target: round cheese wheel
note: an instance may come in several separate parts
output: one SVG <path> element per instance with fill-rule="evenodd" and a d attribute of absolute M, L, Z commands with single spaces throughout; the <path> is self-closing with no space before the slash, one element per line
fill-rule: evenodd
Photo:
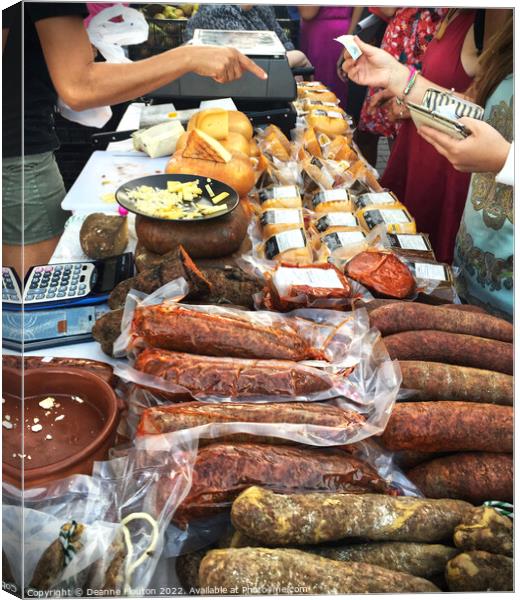
<path fill-rule="evenodd" d="M 216 179 L 225 183 L 232 187 L 241 196 L 245 196 L 251 190 L 255 183 L 256 177 L 251 160 L 247 157 L 240 153 L 234 153 L 232 159 L 227 163 L 223 163 L 193 158 L 184 158 L 178 150 L 169 161 L 166 168 L 166 173 L 177 174 L 189 174 Z"/>
<path fill-rule="evenodd" d="M 229 111 L 229 132 L 233 132 L 238 133 L 242 135 L 248 140 L 253 139 L 253 127 L 251 122 L 247 116 L 243 113 L 238 111 Z"/>
<path fill-rule="evenodd" d="M 235 132 L 230 131 L 227 138 L 219 141 L 228 151 L 233 152 L 241 153 L 246 156 L 250 156 L 250 141 L 243 136 L 242 134 Z"/>
<path fill-rule="evenodd" d="M 241 201 L 234 211 L 224 216 L 206 221 L 190 222 L 172 222 L 148 218 L 140 215 L 136 216 L 135 227 L 138 240 L 148 251 L 162 255 L 182 245 L 191 258 L 213 258 L 227 256 L 234 253 L 241 245 L 246 235 L 251 215 L 244 205 L 244 201 Z"/>

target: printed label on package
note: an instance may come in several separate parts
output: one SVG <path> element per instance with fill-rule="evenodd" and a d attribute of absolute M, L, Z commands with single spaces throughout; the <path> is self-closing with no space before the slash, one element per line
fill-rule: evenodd
<path fill-rule="evenodd" d="M 278 234 L 268 239 L 265 244 L 265 254 L 267 258 L 271 260 L 278 255 L 288 250 L 300 248 L 304 248 L 306 245 L 306 238 L 303 229 L 295 229 L 293 230 L 289 230 Z"/>
<path fill-rule="evenodd" d="M 269 224 L 289 224 L 293 223 L 297 225 L 302 222 L 302 214 L 300 210 L 296 209 L 270 209 L 263 213 L 260 220 L 262 226 L 265 226 Z"/>
<path fill-rule="evenodd" d="M 430 251 L 430 249 L 423 235 L 419 234 L 389 234 L 388 236 L 392 247 L 396 248 L 400 248 L 405 250 Z"/>
<path fill-rule="evenodd" d="M 277 288 L 283 287 L 286 288 L 292 286 L 308 286 L 314 288 L 326 288 L 341 289 L 344 287 L 340 280 L 337 272 L 333 269 L 303 268 L 279 267 L 276 272 L 274 279 Z"/>
<path fill-rule="evenodd" d="M 360 231 L 354 231 L 350 232 L 335 232 L 324 236 L 322 239 L 332 253 L 339 248 L 341 248 L 356 244 L 362 243 L 366 237 L 364 233 Z"/>
<path fill-rule="evenodd" d="M 322 232 L 331 227 L 355 227 L 359 226 L 359 221 L 353 213 L 347 212 L 338 212 L 336 213 L 329 213 L 320 218 L 316 223 L 316 227 L 318 231 Z"/>
<path fill-rule="evenodd" d="M 442 281 L 449 281 L 449 276 L 445 265 L 440 264 L 422 263 L 415 263 L 415 270 L 416 278 L 420 279 Z"/>
<path fill-rule="evenodd" d="M 379 193 L 370 193 L 364 194 L 358 197 L 355 201 L 356 206 L 360 209 L 368 206 L 385 205 L 389 205 L 396 204 L 396 198 L 391 194 L 387 192 L 383 192 Z"/>

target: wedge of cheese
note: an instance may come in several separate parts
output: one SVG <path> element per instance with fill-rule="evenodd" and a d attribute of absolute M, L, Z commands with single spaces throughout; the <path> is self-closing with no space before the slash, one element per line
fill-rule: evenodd
<path fill-rule="evenodd" d="M 184 132 L 184 128 L 180 122 L 175 120 L 170 122 L 163 123 L 149 128 L 137 131 L 132 134 L 134 148 L 139 151 L 142 151 L 152 158 L 156 158 L 171 155 L 175 150 L 179 138 Z"/>
<path fill-rule="evenodd" d="M 198 129 L 217 140 L 227 139 L 229 132 L 229 113 L 227 110 L 216 108 L 199 111 L 190 121 L 188 128 L 188 130 Z"/>
<path fill-rule="evenodd" d="M 209 135 L 198 129 L 194 129 L 189 133 L 185 147 L 182 153 L 183 158 L 189 158 L 205 160 L 221 163 L 228 163 L 232 157 L 231 153 L 225 149 L 223 145 Z"/>

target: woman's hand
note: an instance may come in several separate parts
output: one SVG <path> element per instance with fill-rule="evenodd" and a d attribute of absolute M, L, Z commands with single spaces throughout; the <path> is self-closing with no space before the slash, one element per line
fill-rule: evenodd
<path fill-rule="evenodd" d="M 387 88 L 382 90 L 379 90 L 372 95 L 368 104 L 367 109 L 368 114 L 372 116 L 378 108 L 384 110 L 388 119 L 393 122 L 409 118 L 411 117 L 409 111 L 402 102 L 398 102 L 398 98 L 391 93 Z"/>
<path fill-rule="evenodd" d="M 387 88 L 392 91 L 394 96 L 400 94 L 406 85 L 409 74 L 408 68 L 400 63 L 387 52 L 369 44 L 364 43 L 355 35 L 355 41 L 363 54 L 355 61 L 345 49 L 344 56 L 344 61 L 342 67 L 343 71 L 347 74 L 348 78 L 360 85 L 366 85 L 370 87 Z"/>
<path fill-rule="evenodd" d="M 217 83 L 226 83 L 241 78 L 243 74 L 247 71 L 251 72 L 260 79 L 267 79 L 267 74 L 257 65 L 250 59 L 235 49 L 227 47 L 200 46 L 186 46 L 185 50 L 189 55 L 189 71 L 199 75 L 213 78 Z"/>
<path fill-rule="evenodd" d="M 346 83 L 348 82 L 348 78 L 347 73 L 343 71 L 342 66 L 344 62 L 344 52 L 341 52 L 337 60 L 336 67 L 336 71 L 338 78 L 342 81 Z"/>
<path fill-rule="evenodd" d="M 464 172 L 485 172 L 498 173 L 503 167 L 507 159 L 511 144 L 495 129 L 489 124 L 479 120 L 463 117 L 457 121 L 471 131 L 471 135 L 463 140 L 458 140 L 446 134 L 426 126 L 418 128 L 418 133 L 427 141 L 433 145 L 440 154 L 447 158 L 456 170 Z"/>

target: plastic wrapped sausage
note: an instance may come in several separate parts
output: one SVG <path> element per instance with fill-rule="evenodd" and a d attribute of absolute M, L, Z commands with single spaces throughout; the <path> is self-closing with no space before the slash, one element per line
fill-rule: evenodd
<path fill-rule="evenodd" d="M 378 566 L 361 563 L 341 563 L 297 550 L 257 548 L 239 548 L 214 550 L 210 551 L 201 562 L 199 573 L 202 590 L 207 589 L 216 589 L 222 594 L 234 593 L 239 595 L 262 594 L 331 594 L 403 592 L 434 592 L 439 591 L 435 585 L 427 580 L 396 572 Z"/>
<path fill-rule="evenodd" d="M 393 254 L 388 252 L 367 251 L 360 253 L 348 262 L 345 268 L 346 274 L 372 291 L 379 295 L 398 299 L 407 298 L 415 294 L 415 281 L 408 267 Z"/>
<path fill-rule="evenodd" d="M 390 450 L 412 450 L 428 452 L 480 451 L 491 452 L 513 452 L 513 407 L 486 404 L 477 404 L 469 402 L 446 402 L 421 402 L 399 403 L 394 408 L 381 439 L 386 448 Z"/>
<path fill-rule="evenodd" d="M 134 335 L 143 338 L 148 345 L 169 350 L 214 356 L 291 360 L 297 361 L 312 358 L 321 358 L 320 354 L 313 350 L 291 325 L 289 321 L 269 314 L 267 319 L 262 317 L 262 313 L 249 313 L 215 308 L 210 312 L 176 304 L 162 304 L 150 306 L 138 307 L 135 311 L 132 325 Z"/>
<path fill-rule="evenodd" d="M 323 491 L 395 493 L 393 489 L 366 463 L 340 450 L 251 443 L 235 444 L 217 443 L 200 448 L 193 470 L 191 489 L 173 517 L 176 522 L 183 523 L 227 509 L 238 494 L 249 486 L 259 483 L 267 487 L 281 491 Z M 159 505 L 169 497 L 171 483 L 167 478 L 162 481 L 158 500 Z"/>
<path fill-rule="evenodd" d="M 315 544 L 349 538 L 363 538 L 376 541 L 400 541 L 430 543 L 437 543 L 452 537 L 455 526 L 461 522 L 465 512 L 472 506 L 465 502 L 454 500 L 433 500 L 408 497 L 392 497 L 379 494 L 343 494 L 339 493 L 307 494 L 296 493 L 283 495 L 258 487 L 251 487 L 240 495 L 232 505 L 232 519 L 234 526 L 251 537 L 272 546 Z"/>
<path fill-rule="evenodd" d="M 338 436 L 354 435 L 364 424 L 366 418 L 353 411 L 348 411 L 332 405 L 317 403 L 264 403 L 260 404 L 242 403 L 227 403 L 223 404 L 200 402 L 187 402 L 182 404 L 152 407 L 143 412 L 137 432 L 137 436 L 168 433 L 215 423 L 234 423 L 241 422 L 316 425 L 336 430 Z M 256 436 L 244 434 L 230 434 L 235 441 L 238 435 L 242 441 L 244 437 L 254 438 Z"/>
<path fill-rule="evenodd" d="M 134 366 L 136 370 L 165 380 L 169 383 L 182 387 L 195 397 L 213 396 L 231 398 L 259 397 L 260 396 L 307 397 L 334 389 L 335 379 L 322 370 L 288 361 L 222 358 L 193 355 L 152 348 L 147 348 L 138 355 Z"/>

